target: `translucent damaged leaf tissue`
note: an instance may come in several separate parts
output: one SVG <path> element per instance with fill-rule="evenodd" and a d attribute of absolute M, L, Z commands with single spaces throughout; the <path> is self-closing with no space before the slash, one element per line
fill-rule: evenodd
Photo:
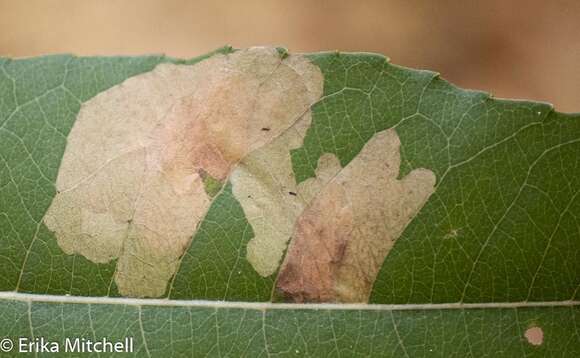
<path fill-rule="evenodd" d="M 249 49 L 226 55 L 218 55 L 192 66 L 165 64 L 148 73 L 132 78 L 85 103 L 71 132 L 57 181 L 57 194 L 45 218 L 48 228 L 55 231 L 60 246 L 68 253 L 78 253 L 95 262 L 105 262 L 118 258 L 115 280 L 122 294 L 134 296 L 160 296 L 165 293 L 167 282 L 175 272 L 181 256 L 210 205 L 211 195 L 205 192 L 204 175 L 225 182 L 234 164 L 249 153 L 260 148 L 289 129 L 316 99 L 310 95 L 308 81 L 321 80 L 301 71 L 311 71 L 305 59 L 292 57 L 281 59 L 275 49 Z"/>

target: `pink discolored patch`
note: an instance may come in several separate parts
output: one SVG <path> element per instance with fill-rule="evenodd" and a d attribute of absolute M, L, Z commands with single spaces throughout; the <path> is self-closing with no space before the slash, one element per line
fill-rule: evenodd
<path fill-rule="evenodd" d="M 524 334 L 529 344 L 536 346 L 542 345 L 544 336 L 543 331 L 540 327 L 534 326 L 535 327 L 531 327 L 526 330 L 525 334 Z"/>

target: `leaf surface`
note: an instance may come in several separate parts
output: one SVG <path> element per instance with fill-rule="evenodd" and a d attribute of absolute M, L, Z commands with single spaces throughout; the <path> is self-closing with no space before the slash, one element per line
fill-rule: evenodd
<path fill-rule="evenodd" d="M 126 58 L 79 58 L 65 55 L 16 60 L 0 59 L 0 240 L 0 315 L 19 324 L 2 328 L 1 335 L 46 337 L 132 335 L 139 355 L 161 356 L 168 348 L 174 355 L 253 356 L 285 355 L 484 356 L 577 356 L 580 349 L 578 306 L 580 279 L 580 115 L 557 113 L 549 104 L 495 99 L 486 93 L 458 89 L 434 73 L 393 66 L 383 56 L 361 53 L 321 53 L 302 56 L 275 49 L 234 51 L 228 47 L 194 60 L 177 60 L 161 56 Z M 163 127 L 180 120 L 178 100 L 191 97 L 195 113 L 200 113 L 198 96 L 208 81 L 197 78 L 194 69 L 221 61 L 235 67 L 212 84 L 225 100 L 214 107 L 221 112 L 241 96 L 218 85 L 231 82 L 232 72 L 258 80 L 256 90 L 246 90 L 248 122 L 240 126 L 255 138 L 235 130 L 223 143 L 217 136 L 235 123 L 210 120 L 206 138 L 212 149 L 193 153 L 236 153 L 226 166 L 208 156 L 192 168 L 172 158 L 172 189 L 186 187 L 200 176 L 199 190 L 206 193 L 207 203 L 196 225 L 175 246 L 165 239 L 143 246 L 145 234 L 127 234 L 134 244 L 100 257 L 101 240 L 112 226 L 102 215 L 126 192 L 122 183 L 106 177 L 97 196 L 88 178 L 89 201 L 73 200 L 72 213 L 85 211 L 87 201 L 99 215 L 80 223 L 81 233 L 90 233 L 88 250 L 81 250 L 75 234 L 69 246 L 64 245 L 56 225 L 47 218 L 61 194 L 60 185 L 73 142 L 87 146 L 105 139 L 89 132 L 80 142 L 77 135 L 83 114 L 92 110 L 96 117 L 85 123 L 105 128 L 106 118 L 99 115 L 116 109 L 94 107 L 112 91 L 122 91 L 161 68 L 191 73 L 191 82 L 169 82 L 179 99 L 163 98 L 169 91 L 160 89 L 155 97 L 118 100 L 120 108 L 157 108 L 149 101 L 162 98 L 170 109 L 158 113 L 160 133 L 184 134 L 188 128 L 164 132 Z M 132 231 L 143 219 L 169 212 L 160 223 L 171 223 L 177 200 L 150 199 L 147 214 L 130 216 L 124 225 Z M 260 302 L 359 302 L 353 305 L 258 303 Z M 542 330 L 540 345 L 528 337 L 536 326 Z M 126 295 L 162 297 L 170 300 L 122 298 Z M 265 57 L 272 66 L 271 72 L 259 74 Z M 123 143 L 138 130 L 128 130 L 116 143 Z M 167 228 L 160 237 L 176 238 Z M 137 260 L 122 262 L 124 252 Z M 76 163 L 73 174 L 84 170 Z M 259 67 L 246 58 L 258 58 Z M 121 119 L 110 123 L 123 128 Z"/>

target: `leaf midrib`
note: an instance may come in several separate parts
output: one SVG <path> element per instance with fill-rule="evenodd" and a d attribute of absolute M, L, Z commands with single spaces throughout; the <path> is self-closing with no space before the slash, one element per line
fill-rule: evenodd
<path fill-rule="evenodd" d="M 152 306 L 187 307 L 192 307 L 222 309 L 247 309 L 264 311 L 269 310 L 354 310 L 377 311 L 438 310 L 495 309 L 531 308 L 538 307 L 569 307 L 580 306 L 580 301 L 571 300 L 559 301 L 497 302 L 467 303 L 444 303 L 422 304 L 365 304 L 313 303 L 296 304 L 288 303 L 254 302 L 195 300 L 183 300 L 143 298 L 80 296 L 64 296 L 22 293 L 11 291 L 1 291 L 0 300 L 8 300 L 32 303 L 55 303 L 74 304 L 107 305 Z"/>

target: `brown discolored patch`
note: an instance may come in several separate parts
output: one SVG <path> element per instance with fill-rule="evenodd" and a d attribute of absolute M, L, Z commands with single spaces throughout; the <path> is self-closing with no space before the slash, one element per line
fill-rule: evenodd
<path fill-rule="evenodd" d="M 544 334 L 542 328 L 535 326 L 534 326 L 527 329 L 524 334 L 526 339 L 529 344 L 536 346 L 542 345 L 544 337 Z"/>
<path fill-rule="evenodd" d="M 315 200 L 307 210 L 308 215 L 300 217 L 295 233 L 296 244 L 292 245 L 288 254 L 291 258 L 286 260 L 277 282 L 278 287 L 286 294 L 291 296 L 294 301 L 301 302 L 327 302 L 334 301 L 336 296 L 334 284 L 332 278 L 337 265 L 343 260 L 349 237 L 354 225 L 354 216 L 349 204 L 348 199 L 341 187 L 335 183 L 331 183 L 322 191 L 329 194 L 329 201 Z"/>
<path fill-rule="evenodd" d="M 401 180 L 397 179 L 400 163 L 400 142 L 394 130 L 386 130 L 375 135 L 365 146 L 359 154 L 328 183 L 298 218 L 289 250 L 278 277 L 277 288 L 284 295 L 297 302 L 366 302 L 379 269 L 394 242 L 434 191 L 435 177 L 431 171 L 418 168 Z"/>
<path fill-rule="evenodd" d="M 294 62 L 307 61 L 299 56 L 289 56 L 282 60 L 274 48 L 253 48 L 228 55 L 217 55 L 191 66 L 168 64 L 159 65 L 155 70 L 132 78 L 84 103 L 70 134 L 56 183 L 57 193 L 44 219 L 45 225 L 55 233 L 60 247 L 68 254 L 79 254 L 99 264 L 118 258 L 115 280 L 121 295 L 159 297 L 166 291 L 167 282 L 175 272 L 180 258 L 209 207 L 216 187 L 220 187 L 240 159 L 282 135 L 311 105 L 310 78 L 295 70 Z"/>

